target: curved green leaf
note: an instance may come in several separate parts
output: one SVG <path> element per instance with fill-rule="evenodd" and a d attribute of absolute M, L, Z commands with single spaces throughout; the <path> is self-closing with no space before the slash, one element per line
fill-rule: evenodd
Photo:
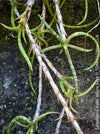
<path fill-rule="evenodd" d="M 88 2 L 89 1 L 85 0 L 85 14 L 83 19 L 80 23 L 76 24 L 79 25 L 85 22 L 86 18 L 87 18 L 88 10 Z"/>
<path fill-rule="evenodd" d="M 16 124 L 16 121 L 22 120 L 26 122 L 30 127 L 31 123 L 29 119 L 23 116 L 18 116 L 14 118 L 10 123 L 8 127 L 7 134 L 11 134 L 11 129 L 14 124 L 15 122 Z"/>
<path fill-rule="evenodd" d="M 9 30 L 13 30 L 11 31 L 16 30 L 20 29 L 19 28 L 19 25 L 15 27 L 11 27 L 4 25 L 6 24 L 0 23 L 3 27 Z"/>
<path fill-rule="evenodd" d="M 22 45 L 21 40 L 21 31 L 19 31 L 18 34 L 18 45 L 21 53 L 25 59 L 31 71 L 33 71 L 32 65 L 29 59 L 29 58 L 26 53 Z"/>
<path fill-rule="evenodd" d="M 96 44 L 97 50 L 97 56 L 95 60 L 91 66 L 83 70 L 88 70 L 95 66 L 96 63 L 98 62 L 100 54 L 99 55 L 100 51 L 99 53 L 100 50 L 99 45 L 95 38 L 91 35 L 87 33 L 83 32 L 77 32 L 72 34 L 66 39 L 65 44 L 68 44 L 72 38 L 79 36 L 86 36 L 92 39 L 95 44 Z"/>
<path fill-rule="evenodd" d="M 84 25 L 76 26 L 72 26 L 64 24 L 63 23 L 64 27 L 65 27 L 73 29 L 77 29 L 84 28 L 88 27 L 96 23 L 99 19 L 99 17 L 98 17 L 92 22 Z"/>

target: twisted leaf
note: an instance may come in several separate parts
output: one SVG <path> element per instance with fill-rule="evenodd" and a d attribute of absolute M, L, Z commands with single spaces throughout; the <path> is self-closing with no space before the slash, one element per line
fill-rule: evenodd
<path fill-rule="evenodd" d="M 21 120 L 25 121 L 28 125 L 29 127 L 31 124 L 31 123 L 29 119 L 23 116 L 18 116 L 14 118 L 10 123 L 8 127 L 7 134 L 11 134 L 11 128 L 13 127 L 14 123 L 15 123 L 20 120 Z M 19 122 L 19 124 L 20 124 L 20 123 Z"/>
<path fill-rule="evenodd" d="M 64 24 L 63 23 L 64 27 L 65 27 L 73 29 L 77 29 L 84 28 L 88 27 L 96 23 L 99 19 L 99 18 L 98 16 L 95 20 L 90 23 L 84 25 L 76 26 L 72 26 Z"/>
<path fill-rule="evenodd" d="M 31 71 L 33 71 L 32 65 L 29 59 L 29 58 L 26 53 L 22 45 L 21 40 L 21 31 L 19 31 L 18 34 L 18 45 L 21 53 L 25 59 Z"/>
<path fill-rule="evenodd" d="M 16 30 L 20 29 L 19 28 L 19 25 L 15 27 L 11 27 L 4 25 L 6 24 L 0 23 L 3 27 L 9 30 L 13 30 L 11 31 Z"/>
<path fill-rule="evenodd" d="M 65 76 L 61 78 L 60 81 L 60 86 L 62 90 L 67 97 L 73 97 L 73 94 L 75 90 L 66 80 L 67 79 L 75 79 L 73 77 Z M 64 85 L 65 85 L 67 89 L 65 89 Z"/>
<path fill-rule="evenodd" d="M 98 53 L 100 53 L 99 50 L 100 52 L 99 48 L 100 50 L 99 45 L 95 38 L 91 35 L 87 33 L 83 32 L 77 32 L 72 34 L 66 39 L 65 43 L 66 42 L 65 44 L 68 44 L 72 38 L 79 36 L 82 36 L 80 35 L 85 36 L 86 36 L 92 39 L 95 44 L 96 44 L 97 50 L 97 56 L 95 60 L 91 66 L 83 70 L 88 70 L 95 66 L 96 63 L 98 62 L 100 54 Z"/>

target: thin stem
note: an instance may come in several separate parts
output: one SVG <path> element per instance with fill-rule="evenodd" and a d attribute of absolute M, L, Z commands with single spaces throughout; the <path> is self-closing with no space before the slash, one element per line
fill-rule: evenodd
<path fill-rule="evenodd" d="M 56 126 L 56 129 L 55 134 L 59 134 L 60 127 L 62 122 L 62 119 L 64 115 L 64 110 L 65 112 L 64 108 L 63 108 L 61 113 L 59 117 L 59 120 Z"/>
<path fill-rule="evenodd" d="M 61 33 L 63 41 L 67 40 L 66 39 L 66 35 L 67 35 L 63 26 L 62 15 L 61 15 L 58 3 L 58 0 L 52 0 L 54 1 L 57 14 L 58 21 L 60 28 Z M 64 47 L 66 46 L 63 46 L 65 53 L 66 57 L 67 56 L 69 64 L 70 64 L 70 68 L 71 68 L 74 79 L 75 85 L 76 94 L 78 91 L 78 85 L 76 72 L 71 59 L 69 51 L 67 47 L 68 46 Z M 78 100 L 76 97 L 76 101 L 78 104 Z"/>
<path fill-rule="evenodd" d="M 39 118 L 40 112 L 41 101 L 42 99 L 41 100 L 42 92 L 42 66 L 40 62 L 39 69 L 39 90 L 37 102 L 37 106 L 34 117 L 34 120 L 33 123 L 36 119 L 37 121 L 38 116 Z M 43 6 L 42 15 L 45 20 L 45 16 L 46 10 L 45 5 L 43 2 Z M 44 23 L 41 27 L 41 30 L 45 29 L 44 28 Z M 41 49 L 41 42 L 39 41 L 40 51 Z"/>
<path fill-rule="evenodd" d="M 47 58 L 47 57 L 43 52 L 42 56 L 46 62 L 47 64 L 50 68 L 55 74 L 60 80 L 63 76 L 56 70 L 56 69 L 53 65 Z"/>
<path fill-rule="evenodd" d="M 39 66 L 39 90 L 37 102 L 37 106 L 34 117 L 34 121 L 37 120 L 38 116 L 39 118 L 40 112 L 41 101 L 42 91 L 42 72 L 41 63 Z"/>
<path fill-rule="evenodd" d="M 31 9 L 33 5 L 35 2 L 35 0 L 27 0 L 26 7 L 27 5 L 26 10 L 29 10 L 28 15 L 27 21 L 28 21 L 30 17 Z"/>
<path fill-rule="evenodd" d="M 66 55 L 67 56 L 70 67 L 71 68 L 74 79 L 75 87 L 75 93 L 78 94 L 78 82 L 76 72 L 71 59 L 70 54 L 67 47 L 64 46 L 64 50 Z"/>
<path fill-rule="evenodd" d="M 50 73 L 49 72 L 44 62 L 43 63 L 41 56 L 42 58 L 42 56 L 39 51 L 37 46 L 32 36 L 27 23 L 26 22 L 26 26 L 25 24 L 27 34 L 32 44 L 32 47 L 34 51 L 34 53 L 36 53 L 37 58 L 39 62 L 39 64 L 41 64 L 43 71 L 45 75 L 48 79 L 54 91 L 54 92 L 57 97 L 61 102 L 63 106 L 70 121 L 71 121 L 75 128 L 78 133 L 79 134 L 83 134 L 83 133 L 76 120 L 75 119 L 75 118 L 71 112 L 66 104 L 66 102 L 62 95 L 61 94 L 57 86 L 53 80 Z"/>
<path fill-rule="evenodd" d="M 58 0 L 53 0 L 53 1 L 55 4 L 55 6 L 57 14 L 58 21 L 60 28 L 61 33 L 63 40 L 66 40 L 66 37 L 67 35 L 63 26 L 62 16 L 59 8 Z"/>
<path fill-rule="evenodd" d="M 98 11 L 99 15 L 99 20 L 97 24 L 86 33 L 89 33 L 95 29 L 100 25 L 100 5 L 99 0 L 97 0 Z"/>
<path fill-rule="evenodd" d="M 57 15 L 56 10 L 53 17 L 53 18 L 50 24 L 50 27 L 54 22 L 55 19 L 58 23 L 58 20 L 56 20 L 56 13 Z M 60 3 L 60 7 L 61 9 L 66 0 L 63 0 L 61 4 Z"/>

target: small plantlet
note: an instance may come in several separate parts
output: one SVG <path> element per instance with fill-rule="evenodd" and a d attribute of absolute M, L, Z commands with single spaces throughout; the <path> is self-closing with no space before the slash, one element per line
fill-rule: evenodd
<path fill-rule="evenodd" d="M 6 41 L 10 39 L 6 34 L 5 39 Z"/>

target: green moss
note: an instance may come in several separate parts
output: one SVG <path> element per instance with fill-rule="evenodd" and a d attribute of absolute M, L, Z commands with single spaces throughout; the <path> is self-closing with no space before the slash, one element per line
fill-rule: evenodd
<path fill-rule="evenodd" d="M 33 10 L 34 14 L 37 14 L 41 12 L 42 11 L 41 7 L 39 3 L 36 3 L 34 6 Z"/>
<path fill-rule="evenodd" d="M 72 24 L 72 19 L 73 21 L 72 16 L 72 11 L 74 7 L 73 4 L 69 4 L 68 6 L 67 4 L 67 8 L 65 5 L 65 7 L 61 9 L 62 15 L 65 14 L 64 19 L 66 19 L 67 24 Z"/>
<path fill-rule="evenodd" d="M 74 6 L 75 8 L 79 8 L 83 6 L 81 5 L 84 4 L 80 1 L 76 2 L 75 2 Z"/>
<path fill-rule="evenodd" d="M 89 8 L 90 11 L 93 7 L 94 8 L 95 1 L 92 1 L 92 0 L 88 2 Z"/>

